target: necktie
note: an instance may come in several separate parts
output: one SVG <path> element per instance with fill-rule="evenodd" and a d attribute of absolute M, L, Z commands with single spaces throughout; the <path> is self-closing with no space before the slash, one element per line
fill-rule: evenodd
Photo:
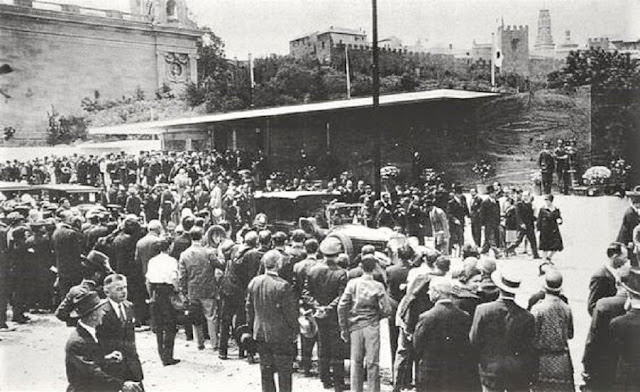
<path fill-rule="evenodd" d="M 120 317 L 123 322 L 126 322 L 126 314 L 124 306 L 121 302 L 119 305 L 120 313 Z"/>

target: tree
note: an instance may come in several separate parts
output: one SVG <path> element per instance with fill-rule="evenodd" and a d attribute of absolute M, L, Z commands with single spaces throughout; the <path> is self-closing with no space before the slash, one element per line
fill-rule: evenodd
<path fill-rule="evenodd" d="M 591 49 L 586 51 L 573 51 L 568 55 L 565 66 L 559 71 L 550 73 L 547 78 L 550 86 L 554 88 L 574 89 L 580 86 L 591 85 L 595 90 L 632 89 L 640 87 L 640 60 L 632 58 L 629 53 L 609 52 L 602 49 Z"/>

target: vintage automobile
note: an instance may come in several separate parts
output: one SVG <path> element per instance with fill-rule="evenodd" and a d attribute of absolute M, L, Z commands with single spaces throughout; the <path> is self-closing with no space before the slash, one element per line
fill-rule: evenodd
<path fill-rule="evenodd" d="M 288 232 L 298 227 L 300 218 L 313 218 L 319 227 L 326 229 L 328 226 L 325 208 L 340 195 L 337 191 L 333 193 L 314 191 L 286 191 L 264 192 L 258 191 L 254 193 L 255 209 L 256 213 L 265 213 L 268 217 L 271 226 L 276 230 L 280 230 Z"/>
<path fill-rule="evenodd" d="M 56 206 L 62 198 L 68 199 L 71 205 L 77 208 L 83 213 L 90 209 L 99 208 L 99 200 L 100 188 L 85 185 L 71 184 L 52 184 L 32 185 L 23 183 L 11 182 L 0 182 L 0 191 L 9 204 L 20 204 L 25 202 L 29 204 L 25 199 L 26 195 L 29 195 L 33 202 L 47 202 L 51 205 Z M 20 196 L 20 201 L 14 202 L 16 196 Z"/>
<path fill-rule="evenodd" d="M 87 204 L 95 204 L 99 203 L 99 198 L 101 190 L 100 188 L 86 185 L 72 184 L 45 184 L 35 186 L 42 191 L 42 196 L 51 202 L 58 203 L 63 198 L 68 199 L 72 206 L 77 206 Z"/>
<path fill-rule="evenodd" d="M 338 192 L 333 193 L 310 191 L 279 191 L 277 192 L 256 192 L 254 196 L 256 213 L 265 213 L 273 229 L 288 232 L 294 229 L 299 228 L 320 240 L 328 236 L 337 237 L 340 241 L 344 251 L 352 261 L 364 245 L 371 244 L 380 252 L 386 251 L 389 246 L 395 247 L 407 240 L 405 236 L 388 228 L 373 228 L 367 227 L 365 205 L 358 203 L 343 203 L 337 201 Z"/>

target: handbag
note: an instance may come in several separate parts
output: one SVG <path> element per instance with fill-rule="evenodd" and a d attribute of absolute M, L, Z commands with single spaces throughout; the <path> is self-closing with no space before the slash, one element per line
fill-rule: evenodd
<path fill-rule="evenodd" d="M 170 301 L 172 306 L 175 310 L 179 312 L 183 312 L 186 310 L 187 304 L 187 298 L 182 293 L 178 292 L 177 293 L 173 293 L 170 297 Z"/>

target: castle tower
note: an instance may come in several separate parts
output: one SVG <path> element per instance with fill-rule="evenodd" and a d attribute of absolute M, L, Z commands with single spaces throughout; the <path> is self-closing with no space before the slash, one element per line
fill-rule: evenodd
<path fill-rule="evenodd" d="M 551 22 L 550 11 L 547 9 L 541 9 L 539 12 L 537 36 L 534 48 L 535 54 L 545 57 L 553 57 L 555 46 L 552 35 L 551 28 Z"/>
<path fill-rule="evenodd" d="M 502 53 L 503 58 L 501 72 L 513 72 L 525 76 L 530 75 L 529 66 L 530 55 L 529 48 L 529 31 L 527 25 L 511 26 L 502 24 L 498 27 L 497 36 L 497 42 Z"/>

